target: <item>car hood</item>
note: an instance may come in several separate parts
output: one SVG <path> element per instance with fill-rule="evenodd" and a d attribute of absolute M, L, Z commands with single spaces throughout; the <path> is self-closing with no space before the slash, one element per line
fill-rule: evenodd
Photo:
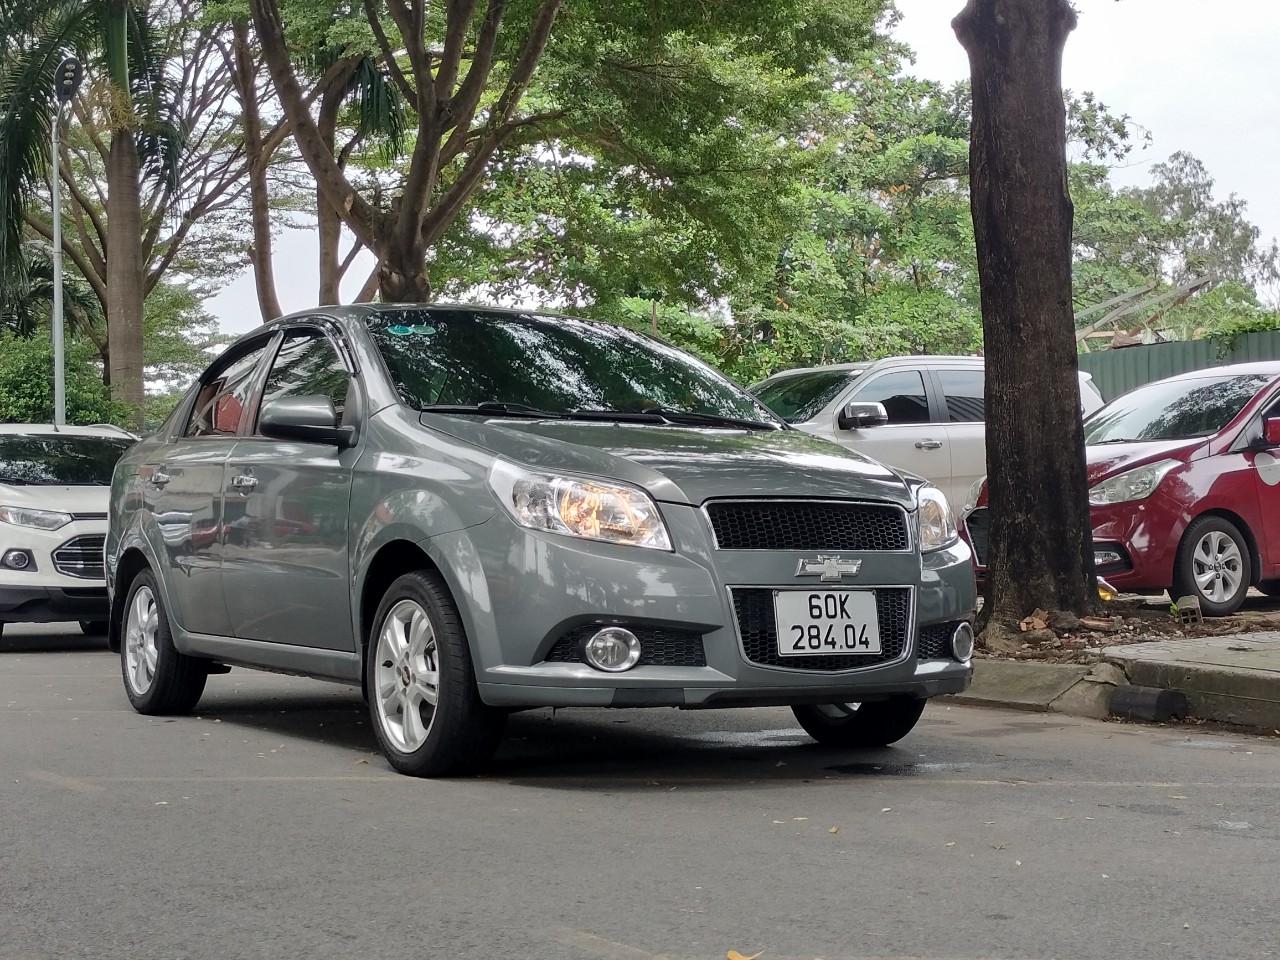
<path fill-rule="evenodd" d="M 1087 473 L 1088 483 L 1092 485 L 1108 477 L 1145 464 L 1168 458 L 1188 460 L 1207 442 L 1204 438 L 1146 441 L 1091 445 L 1086 447 Z"/>
<path fill-rule="evenodd" d="M 469 417 L 423 413 L 423 424 L 531 468 L 614 478 L 646 488 L 658 501 L 699 504 L 709 498 L 770 496 L 879 499 L 914 508 L 912 489 L 901 475 L 874 460 L 799 431 L 747 431 L 638 424 L 548 420 L 481 420 Z"/>
<path fill-rule="evenodd" d="M 0 504 L 75 513 L 99 513 L 105 515 L 108 510 L 110 491 L 109 486 L 17 485 L 0 484 Z"/>

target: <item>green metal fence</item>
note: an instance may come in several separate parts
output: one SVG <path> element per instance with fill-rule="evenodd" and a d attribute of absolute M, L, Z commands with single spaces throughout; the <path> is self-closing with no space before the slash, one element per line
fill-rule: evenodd
<path fill-rule="evenodd" d="M 1106 400 L 1146 383 L 1183 372 L 1234 363 L 1264 360 L 1280 360 L 1280 330 L 1243 334 L 1231 342 L 1207 339 L 1111 349 L 1078 356 L 1080 369 L 1089 372 Z"/>

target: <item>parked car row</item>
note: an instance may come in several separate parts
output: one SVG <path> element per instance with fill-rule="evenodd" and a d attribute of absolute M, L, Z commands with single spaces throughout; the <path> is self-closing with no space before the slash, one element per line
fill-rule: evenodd
<path fill-rule="evenodd" d="M 508 712 L 538 706 L 787 706 L 819 742 L 850 747 L 888 745 L 912 730 L 928 697 L 963 690 L 970 679 L 976 578 L 986 554 L 984 375 L 981 357 L 914 357 L 782 372 L 745 391 L 693 357 L 641 333 L 575 318 L 473 307 L 362 306 L 325 308 L 264 324 L 218 355 L 155 434 L 140 442 L 114 428 L 0 427 L 0 622 L 71 620 L 109 635 L 131 704 L 146 715 L 190 712 L 212 674 L 240 665 L 341 681 L 363 689 L 379 744 L 396 770 L 439 776 L 483 763 L 496 747 Z M 1251 583 L 1275 593 L 1280 571 L 1280 364 L 1210 370 L 1146 386 L 1105 406 L 1087 374 L 1081 374 L 1098 567 L 1116 586 L 1196 592 L 1209 614 L 1233 610 Z"/>

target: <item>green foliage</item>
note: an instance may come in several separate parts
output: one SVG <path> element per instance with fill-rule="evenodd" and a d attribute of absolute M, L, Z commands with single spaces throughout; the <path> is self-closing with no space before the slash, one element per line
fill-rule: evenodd
<path fill-rule="evenodd" d="M 0 333 L 0 422 L 53 422 L 53 364 L 51 343 L 43 337 L 25 338 Z M 68 341 L 65 351 L 66 422 L 74 424 L 110 423 L 127 423 L 129 410 L 123 404 L 112 400 L 93 359 L 93 351 L 87 343 Z"/>
<path fill-rule="evenodd" d="M 188 284 L 161 282 L 146 299 L 144 306 L 144 360 L 150 389 L 167 392 L 184 389 L 206 367 L 217 349 L 235 338 L 219 332 L 217 321 L 204 309 L 202 296 Z"/>

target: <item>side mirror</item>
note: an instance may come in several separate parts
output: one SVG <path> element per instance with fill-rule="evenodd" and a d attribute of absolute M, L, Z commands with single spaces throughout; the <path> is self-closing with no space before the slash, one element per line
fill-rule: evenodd
<path fill-rule="evenodd" d="M 259 433 L 275 439 L 332 444 L 344 449 L 354 446 L 358 439 L 356 427 L 339 425 L 337 412 L 331 400 L 325 395 L 288 397 L 267 403 L 262 409 L 259 418 Z"/>
<path fill-rule="evenodd" d="M 882 403 L 876 402 L 852 402 L 845 405 L 839 414 L 838 421 L 839 428 L 844 430 L 861 429 L 882 426 L 888 423 L 888 415 Z"/>
<path fill-rule="evenodd" d="M 1263 438 L 1270 447 L 1280 447 L 1280 417 L 1269 417 L 1264 419 L 1263 424 Z"/>

